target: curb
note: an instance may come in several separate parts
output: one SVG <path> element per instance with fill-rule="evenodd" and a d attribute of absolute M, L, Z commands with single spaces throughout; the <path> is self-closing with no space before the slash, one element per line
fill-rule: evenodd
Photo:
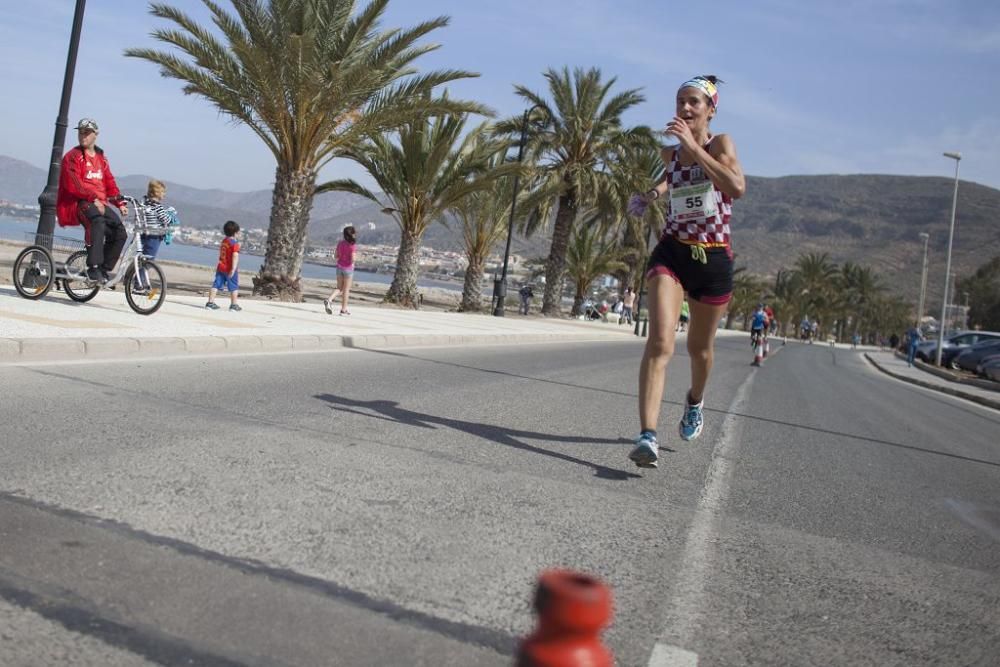
<path fill-rule="evenodd" d="M 339 335 L 256 335 L 136 338 L 126 337 L 91 338 L 68 338 L 0 339 L 0 365 L 42 361 L 65 361 L 85 359 L 159 358 L 211 354 L 252 354 L 256 353 L 318 351 L 341 349 L 375 349 L 395 347 L 444 346 L 475 344 L 509 344 L 513 343 L 611 341 L 616 339 L 586 334 L 523 333 L 494 335 L 412 334 Z"/>
<path fill-rule="evenodd" d="M 1000 411 L 1000 400 L 993 399 L 966 392 L 959 389 L 921 380 L 895 373 L 887 369 L 877 362 L 867 352 L 863 356 L 877 369 L 889 376 L 902 381 L 974 402 Z"/>
<path fill-rule="evenodd" d="M 919 369 L 941 378 L 949 382 L 985 389 L 989 391 L 998 391 L 996 383 L 986 380 L 981 380 L 977 378 L 956 377 L 955 373 L 951 371 L 923 361 L 915 358 L 914 365 Z M 905 360 L 907 357 L 899 352 L 894 353 L 898 359 Z"/>

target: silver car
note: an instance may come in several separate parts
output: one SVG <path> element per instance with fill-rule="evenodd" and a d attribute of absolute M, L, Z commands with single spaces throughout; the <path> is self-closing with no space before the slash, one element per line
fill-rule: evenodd
<path fill-rule="evenodd" d="M 1000 381 L 1000 355 L 994 355 L 983 359 L 977 369 L 977 374 L 988 379 L 996 381 Z"/>
<path fill-rule="evenodd" d="M 942 350 L 942 366 L 958 369 L 955 363 L 955 357 L 964 350 L 978 342 L 993 339 L 1000 339 L 1000 332 L 982 331 L 961 331 L 949 335 L 945 338 Z M 921 360 L 932 364 L 936 361 L 937 339 L 921 342 L 917 347 L 916 356 Z"/>

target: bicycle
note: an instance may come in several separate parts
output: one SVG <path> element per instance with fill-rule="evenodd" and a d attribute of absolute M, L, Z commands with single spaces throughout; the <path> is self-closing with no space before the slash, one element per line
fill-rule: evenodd
<path fill-rule="evenodd" d="M 22 297 L 34 300 L 44 297 L 58 279 L 68 298 L 83 304 L 95 298 L 102 286 L 87 276 L 87 249 L 79 250 L 71 253 L 62 265 L 56 266 L 51 252 L 42 239 L 35 237 L 36 243 L 21 251 L 14 262 L 14 287 Z M 132 311 L 142 315 L 152 315 L 163 305 L 166 293 L 166 280 L 162 269 L 150 258 L 141 253 L 141 234 L 154 229 L 145 223 L 145 206 L 133 197 L 123 197 L 130 205 L 131 215 L 126 215 L 124 221 L 129 237 L 114 273 L 104 286 L 110 288 L 122 282 L 126 300 Z M 50 237 L 48 245 L 54 249 L 56 237 Z"/>

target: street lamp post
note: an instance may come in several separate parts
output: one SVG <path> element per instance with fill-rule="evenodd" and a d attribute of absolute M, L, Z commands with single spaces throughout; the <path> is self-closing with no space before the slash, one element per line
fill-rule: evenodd
<path fill-rule="evenodd" d="M 509 219 L 508 231 L 501 277 L 495 285 L 495 291 L 497 300 L 493 315 L 499 317 L 504 317 L 505 301 L 507 286 L 507 277 L 510 253 L 519 185 L 519 173 L 515 173 L 514 177 L 512 201 Z M 517 157 L 517 164 L 522 163 L 530 113 L 541 106 L 537 104 L 524 111 Z"/>
<path fill-rule="evenodd" d="M 928 252 L 929 234 L 922 232 L 918 235 L 924 242 L 921 281 L 918 310 L 917 312 L 916 325 L 919 329 L 923 317 L 925 304 L 927 276 L 928 262 Z"/>
<path fill-rule="evenodd" d="M 943 293 L 943 298 L 936 353 L 936 365 L 940 366 L 942 361 L 943 345 L 945 321 L 949 290 L 949 282 L 951 267 L 951 260 L 957 203 L 957 199 L 959 180 L 959 166 L 962 154 L 958 152 L 944 152 L 943 156 L 955 160 L 955 176 L 948 245 L 945 276 L 945 283 Z"/>
<path fill-rule="evenodd" d="M 66 132 L 68 125 L 68 114 L 86 0 L 76 0 L 76 3 L 58 116 L 56 122 L 48 175 L 47 184 L 38 199 L 40 206 L 40 216 L 36 231 L 36 243 L 50 248 L 56 220 L 56 204 L 60 167 Z"/>

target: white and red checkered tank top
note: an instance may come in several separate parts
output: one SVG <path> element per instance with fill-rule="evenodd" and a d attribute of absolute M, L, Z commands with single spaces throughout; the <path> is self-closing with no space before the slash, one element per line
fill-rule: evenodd
<path fill-rule="evenodd" d="M 717 215 L 698 221 L 677 221 L 668 201 L 666 221 L 661 238 L 672 237 L 683 243 L 690 244 L 699 244 L 709 247 L 730 247 L 731 243 L 730 221 L 732 210 L 732 198 L 713 185 L 713 189 L 717 205 Z M 708 177 L 697 163 L 687 166 L 680 164 L 679 157 L 681 146 L 675 149 L 666 171 L 666 181 L 671 188 L 678 186 L 689 185 L 709 180 Z M 703 146 L 707 152 L 713 137 Z"/>

